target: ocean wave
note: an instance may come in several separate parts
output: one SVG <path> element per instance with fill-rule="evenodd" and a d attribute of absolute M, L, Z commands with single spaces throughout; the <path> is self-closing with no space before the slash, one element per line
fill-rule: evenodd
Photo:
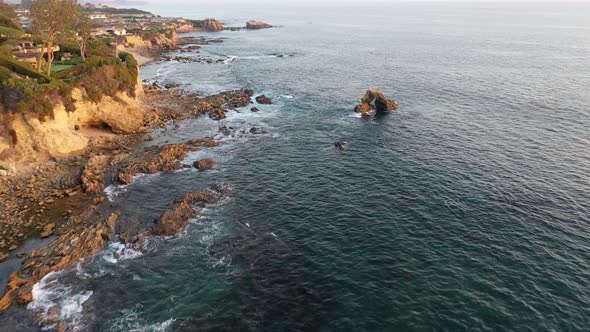
<path fill-rule="evenodd" d="M 239 57 L 237 56 L 227 56 L 227 60 L 226 58 L 223 62 L 225 64 L 227 64 L 238 61 L 239 59 Z"/>
<path fill-rule="evenodd" d="M 172 318 L 161 322 L 151 323 L 146 320 L 141 313 L 142 305 L 137 305 L 133 308 L 124 310 L 121 317 L 112 322 L 106 331 L 118 332 L 118 331 L 141 332 L 160 332 L 167 331 L 171 325 L 175 320 Z"/>
<path fill-rule="evenodd" d="M 105 188 L 103 192 L 106 194 L 107 198 L 110 202 L 114 202 L 115 198 L 122 193 L 126 192 L 127 190 L 127 185 L 120 185 L 112 184 Z"/>
<path fill-rule="evenodd" d="M 93 291 L 87 290 L 75 292 L 72 287 L 66 286 L 59 282 L 60 272 L 52 272 L 47 275 L 41 280 L 33 286 L 32 294 L 33 300 L 28 304 L 27 309 L 32 310 L 40 314 L 45 322 L 50 322 L 58 320 L 65 324 L 73 331 L 83 331 L 82 317 L 83 305 L 93 295 Z M 56 327 L 56 323 L 42 327 L 46 330 L 50 330 Z"/>
<path fill-rule="evenodd" d="M 107 263 L 115 264 L 123 260 L 133 259 L 142 256 L 142 252 L 133 249 L 120 242 L 114 242 L 109 245 L 103 252 L 101 256 Z"/>

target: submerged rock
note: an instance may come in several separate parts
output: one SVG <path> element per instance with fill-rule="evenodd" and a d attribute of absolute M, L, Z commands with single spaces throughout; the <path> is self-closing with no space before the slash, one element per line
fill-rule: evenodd
<path fill-rule="evenodd" d="M 253 107 L 249 110 L 252 112 L 258 112 L 261 110 L 257 109 L 259 108 Z"/>
<path fill-rule="evenodd" d="M 342 141 L 338 141 L 334 143 L 334 146 L 340 150 L 342 150 L 340 151 L 346 150 L 347 143 Z"/>
<path fill-rule="evenodd" d="M 386 98 L 381 90 L 375 89 L 369 89 L 361 100 L 361 104 L 357 105 L 354 110 L 358 113 L 366 114 L 374 110 L 379 113 L 380 112 L 385 112 L 395 110 L 397 109 L 397 104 L 393 101 Z"/>
<path fill-rule="evenodd" d="M 250 133 L 255 135 L 262 134 L 266 134 L 267 132 L 258 128 L 254 127 L 249 130 Z"/>

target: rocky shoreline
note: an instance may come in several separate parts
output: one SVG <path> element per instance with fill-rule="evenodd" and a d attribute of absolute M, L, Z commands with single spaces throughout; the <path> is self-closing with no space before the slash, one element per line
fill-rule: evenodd
<path fill-rule="evenodd" d="M 127 218 L 114 208 L 103 190 L 111 184 L 123 185 L 132 183 L 134 176 L 140 173 L 171 172 L 182 168 L 194 167 L 205 171 L 215 166 L 215 161 L 205 160 L 192 166 L 181 163 L 189 152 L 217 147 L 222 143 L 209 137 L 199 137 L 180 144 L 168 144 L 146 148 L 142 143 L 151 140 L 150 132 L 157 130 L 174 130 L 176 122 L 208 114 L 212 121 L 224 119 L 227 112 L 255 103 L 253 90 L 234 90 L 208 96 L 172 89 L 161 88 L 153 84 L 145 85 L 142 100 L 143 105 L 156 115 L 149 125 L 151 129 L 144 133 L 100 135 L 89 144 L 88 148 L 79 155 L 54 159 L 50 161 L 19 165 L 3 171 L 0 178 L 0 264 L 8 259 L 17 258 L 22 262 L 21 268 L 11 274 L 0 302 L 0 313 L 15 305 L 25 305 L 32 301 L 32 291 L 34 284 L 51 272 L 72 268 L 79 260 L 94 255 L 115 238 L 127 245 L 140 249 L 145 238 L 152 236 L 177 234 L 198 212 L 193 207 L 203 207 L 217 202 L 230 193 L 229 187 L 214 183 L 209 190 L 187 193 L 179 198 L 162 216 L 156 223 L 146 228 Z M 46 237 L 48 241 L 28 254 L 19 249 L 27 240 Z M 164 58 L 167 48 L 156 50 L 143 50 L 143 55 L 151 61 Z M 50 315 L 39 322 L 44 326 L 59 324 L 59 315 Z M 193 52 L 199 48 L 196 44 L 204 40 L 185 40 Z M 223 126 L 219 131 L 225 135 L 231 135 L 234 129 Z M 258 98 L 257 103 L 262 104 L 273 103 L 268 97 Z M 252 106 L 252 111 L 259 109 Z"/>

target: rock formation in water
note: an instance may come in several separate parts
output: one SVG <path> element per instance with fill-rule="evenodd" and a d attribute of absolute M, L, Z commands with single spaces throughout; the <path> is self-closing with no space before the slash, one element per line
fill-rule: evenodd
<path fill-rule="evenodd" d="M 191 22 L 196 29 L 200 31 L 216 32 L 220 31 L 224 29 L 224 26 L 218 21 L 214 19 L 206 18 L 208 19 L 200 20 L 195 20 L 191 21 Z"/>
<path fill-rule="evenodd" d="M 261 29 L 272 28 L 273 26 L 267 23 L 259 21 L 251 20 L 246 23 L 246 29 L 256 30 L 257 29 Z"/>
<path fill-rule="evenodd" d="M 201 160 L 195 161 L 194 166 L 201 171 L 208 170 L 215 168 L 216 164 L 216 162 L 214 159 L 210 158 L 206 158 Z"/>
<path fill-rule="evenodd" d="M 374 110 L 379 113 L 384 112 L 395 110 L 397 109 L 397 104 L 391 100 L 386 98 L 381 90 L 375 89 L 369 89 L 361 100 L 361 104 L 357 105 L 354 110 L 358 113 L 366 114 Z"/>
<path fill-rule="evenodd" d="M 130 184 L 134 176 L 139 173 L 152 174 L 160 172 L 170 172 L 183 168 L 179 160 L 186 159 L 189 152 L 193 152 L 205 147 L 213 147 L 220 144 L 208 138 L 201 138 L 199 139 L 194 139 L 182 144 L 171 144 L 158 148 L 154 151 L 146 151 L 146 158 L 137 162 L 131 164 L 121 171 L 117 176 L 118 181 L 123 184 Z"/>
<path fill-rule="evenodd" d="M 256 102 L 260 104 L 272 104 L 272 100 L 268 97 L 264 95 L 260 95 L 255 98 Z"/>
<path fill-rule="evenodd" d="M 167 210 L 151 229 L 150 234 L 158 236 L 170 236 L 174 235 L 187 226 L 190 220 L 196 218 L 199 214 L 195 209 L 195 205 L 202 208 L 217 203 L 227 195 L 231 190 L 229 187 L 215 184 L 210 189 L 197 192 L 190 192 L 175 201 L 175 206 L 171 209 Z"/>

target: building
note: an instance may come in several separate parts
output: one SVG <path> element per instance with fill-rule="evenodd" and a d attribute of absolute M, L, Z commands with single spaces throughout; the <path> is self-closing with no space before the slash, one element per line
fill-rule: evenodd
<path fill-rule="evenodd" d="M 127 31 L 125 28 L 113 27 L 99 27 L 101 28 L 96 28 L 94 33 L 92 34 L 95 36 L 114 35 L 119 36 L 123 36 L 127 35 Z"/>
<path fill-rule="evenodd" d="M 91 14 L 87 16 L 92 20 L 102 20 L 107 19 L 107 15 L 106 14 L 99 13 L 95 14 Z"/>
<path fill-rule="evenodd" d="M 28 64 L 34 67 L 37 65 L 37 61 L 40 56 L 42 49 L 41 45 L 37 45 L 30 41 L 22 41 L 13 51 L 12 53 L 17 60 L 17 61 Z M 57 45 L 52 47 L 53 52 L 59 52 L 61 48 Z M 43 55 L 47 54 L 47 49 L 43 49 Z"/>

